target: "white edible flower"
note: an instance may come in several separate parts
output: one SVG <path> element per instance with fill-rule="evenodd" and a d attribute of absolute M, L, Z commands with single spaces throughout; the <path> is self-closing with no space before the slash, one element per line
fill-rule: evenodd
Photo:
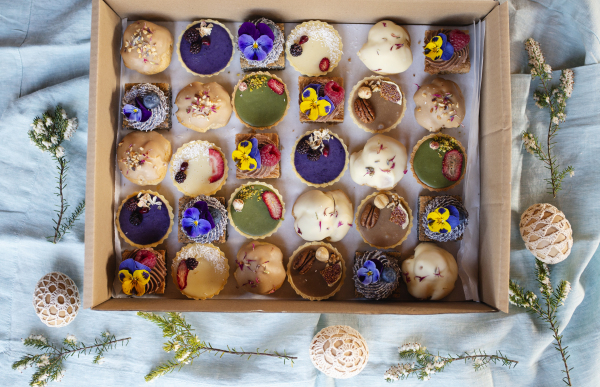
<path fill-rule="evenodd" d="M 477 358 L 474 360 L 474 364 L 477 365 L 481 365 L 483 362 L 482 358 Z"/>
<path fill-rule="evenodd" d="M 573 171 L 572 169 L 569 173 L 570 177 L 573 177 L 575 173 L 574 169 Z"/>
<path fill-rule="evenodd" d="M 63 109 L 61 109 L 61 115 L 62 119 L 67 119 L 67 115 L 65 110 Z"/>
<path fill-rule="evenodd" d="M 46 118 L 46 124 L 45 122 L 46 127 L 50 127 L 53 123 L 52 119 L 49 117 Z"/>
<path fill-rule="evenodd" d="M 56 136 L 52 136 L 51 139 L 52 144 L 56 144 L 54 145 L 58 144 L 58 138 Z"/>
<path fill-rule="evenodd" d="M 37 364 L 38 364 L 39 367 L 43 367 L 49 364 L 49 356 L 46 354 L 41 356 Z"/>
<path fill-rule="evenodd" d="M 574 82 L 574 72 L 570 69 L 565 69 L 567 70 L 563 70 L 560 80 L 561 83 L 560 86 L 567 98 L 570 98 L 573 90 Z"/>
<path fill-rule="evenodd" d="M 46 148 L 51 148 L 53 144 L 51 142 L 43 140 L 42 143 Z"/>
<path fill-rule="evenodd" d="M 557 116 L 553 116 L 555 117 L 552 117 L 552 122 L 554 125 L 558 125 L 559 123 L 559 118 Z"/>
<path fill-rule="evenodd" d="M 60 146 L 56 148 L 56 152 L 55 154 L 57 158 L 60 158 L 64 156 L 65 152 L 64 153 L 64 148 L 61 146 Z"/>
<path fill-rule="evenodd" d="M 64 339 L 68 342 L 73 343 L 71 344 L 76 344 L 77 342 L 77 340 L 75 336 L 71 334 L 70 334 Z"/>
<path fill-rule="evenodd" d="M 179 358 L 176 359 L 181 362 L 185 362 L 186 359 L 190 356 L 191 352 L 187 351 L 188 352 L 184 352 Z"/>
<path fill-rule="evenodd" d="M 67 126 L 64 133 L 64 138 L 69 141 L 77 129 L 78 128 L 78 124 L 77 119 L 76 117 L 69 119 L 67 123 Z"/>
<path fill-rule="evenodd" d="M 59 372 L 56 377 L 56 381 L 60 382 L 64 376 L 65 372 L 65 370 L 63 370 Z"/>

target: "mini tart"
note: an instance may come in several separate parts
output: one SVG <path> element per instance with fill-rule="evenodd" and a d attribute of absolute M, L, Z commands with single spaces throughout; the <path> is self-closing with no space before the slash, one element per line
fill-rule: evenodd
<path fill-rule="evenodd" d="M 126 83 L 124 87 L 124 95 L 122 99 L 121 107 L 122 123 L 123 129 L 138 130 L 146 132 L 156 130 L 169 130 L 172 128 L 171 111 L 172 111 L 171 104 L 172 94 L 171 85 L 167 83 Z M 137 99 L 143 104 L 143 97 L 152 93 L 158 96 L 159 100 L 159 104 L 153 108 L 149 109 L 151 111 L 151 115 L 148 120 L 143 122 L 129 121 L 123 112 L 123 107 L 127 104 L 138 106 Z"/>
<path fill-rule="evenodd" d="M 274 33 L 275 38 L 273 42 L 273 47 L 271 51 L 263 61 L 247 60 L 244 56 L 237 43 L 239 36 L 239 32 L 236 38 L 236 47 L 237 51 L 240 51 L 240 64 L 243 71 L 255 71 L 260 69 L 273 70 L 281 70 L 285 69 L 285 53 L 284 49 L 285 39 L 284 33 L 285 29 L 285 23 L 276 23 L 269 19 L 261 18 L 249 21 L 256 25 L 259 23 L 263 23 L 268 25 Z"/>
<path fill-rule="evenodd" d="M 398 286 L 401 273 L 399 265 L 396 257 L 400 254 L 397 252 L 386 252 L 379 250 L 374 251 L 356 252 L 353 268 L 353 278 L 356 292 L 364 298 L 374 300 L 379 300 L 387 298 L 391 296 Z M 358 272 L 364 265 L 367 260 L 373 261 L 379 271 L 379 278 L 377 282 L 365 285 L 359 280 Z M 383 270 L 391 270 L 394 274 L 387 274 L 384 280 Z"/>
<path fill-rule="evenodd" d="M 185 246 L 176 254 L 171 267 L 172 278 L 178 290 L 187 297 L 198 300 L 203 300 L 211 298 L 219 294 L 227 282 L 229 275 L 229 266 L 228 261 L 223 252 L 217 247 L 211 244 L 205 244 L 193 243 Z M 182 261 L 192 257 L 197 260 L 198 266 L 191 270 L 187 269 L 186 286 L 182 290 L 179 284 L 179 266 Z"/>
<path fill-rule="evenodd" d="M 288 61 L 294 69 L 304 75 L 311 76 L 319 76 L 324 75 L 332 71 L 337 66 L 343 55 L 343 46 L 341 37 L 335 29 L 326 22 L 318 21 L 307 21 L 295 27 L 288 35 L 285 48 Z M 290 52 L 291 46 L 298 43 L 302 36 L 308 36 L 308 41 L 302 44 L 302 54 L 296 57 L 292 56 Z M 319 65 L 323 58 L 329 58 L 329 68 L 325 71 L 321 71 Z"/>
<path fill-rule="evenodd" d="M 431 132 L 438 132 L 446 128 L 458 128 L 461 124 L 465 117 L 466 111 L 466 105 L 464 97 L 460 88 L 455 82 L 439 77 L 434 79 L 431 83 L 422 86 L 413 94 L 413 99 L 415 103 L 414 116 L 418 124 Z"/>
<path fill-rule="evenodd" d="M 128 180 L 137 185 L 155 185 L 160 183 L 166 175 L 168 168 L 169 161 L 172 155 L 171 143 L 159 133 L 153 131 L 147 133 L 135 131 L 125 136 L 117 146 L 117 158 L 118 166 L 123 176 Z"/>
<path fill-rule="evenodd" d="M 203 133 L 211 129 L 220 128 L 227 125 L 231 117 L 232 111 L 232 107 L 229 93 L 219 84 L 215 82 L 206 83 L 196 82 L 192 82 L 181 90 L 176 97 L 175 104 L 178 108 L 176 115 L 178 120 L 183 126 L 201 133 Z"/>
<path fill-rule="evenodd" d="M 404 198 L 393 192 L 381 191 L 369 195 L 363 199 L 357 208 L 355 216 L 355 224 L 364 242 L 375 248 L 382 249 L 391 249 L 401 245 L 407 239 L 411 232 L 413 225 L 413 219 L 412 210 Z M 392 196 L 394 196 L 402 206 L 409 216 L 407 228 L 403 228 L 390 220 L 392 209 L 385 207 L 379 210 L 379 217 L 374 227 L 368 229 L 361 225 L 361 219 L 363 212 L 368 204 L 375 206 L 375 198 L 381 194 L 386 195 L 392 204 Z"/>
<path fill-rule="evenodd" d="M 183 30 L 178 39 L 178 46 L 177 51 L 178 57 L 183 67 L 190 73 L 197 76 L 210 77 L 219 74 L 230 65 L 235 49 L 233 44 L 234 38 L 226 26 L 219 22 L 211 19 L 201 19 L 190 24 Z M 200 53 L 196 54 L 190 54 L 190 48 L 191 44 L 182 37 L 189 28 L 199 28 L 202 21 L 208 24 L 214 24 L 210 36 L 211 41 L 210 46 L 202 46 Z M 211 62 L 209 58 L 210 55 L 214 58 Z"/>
<path fill-rule="evenodd" d="M 282 197 L 274 187 L 268 184 L 257 181 L 253 181 L 242 185 L 233 192 L 228 203 L 227 211 L 230 223 L 235 229 L 239 233 L 247 238 L 254 239 L 263 239 L 269 237 L 277 231 L 283 222 L 285 211 L 285 204 Z M 280 219 L 276 220 L 271 217 L 269 210 L 267 206 L 262 199 L 262 191 L 269 191 L 275 193 L 281 205 L 281 211 L 282 215 Z M 239 212 L 234 209 L 233 205 L 234 199 L 241 199 L 244 203 L 243 209 Z M 256 193 L 246 198 L 241 198 L 246 195 L 242 190 L 247 187 L 256 188 Z"/>
<path fill-rule="evenodd" d="M 220 201 L 224 202 L 224 198 L 218 198 L 202 195 L 200 195 L 194 198 L 181 198 L 179 201 L 179 210 L 178 241 L 185 243 L 195 242 L 198 243 L 221 243 L 225 242 L 228 216 L 226 208 Z M 212 217 L 215 225 L 207 234 L 198 236 L 192 239 L 184 229 L 182 223 L 184 212 L 188 209 L 194 207 L 196 203 L 201 201 L 205 202 Z"/>
<path fill-rule="evenodd" d="M 410 164 L 413 175 L 417 182 L 425 188 L 431 191 L 440 192 L 448 190 L 458 185 L 463 179 L 466 171 L 467 159 L 467 154 L 461 143 L 453 137 L 445 134 L 437 133 L 423 137 L 414 147 L 410 159 Z M 462 170 L 460 178 L 456 181 L 449 180 L 442 174 L 442 168 L 443 156 L 439 157 L 439 152 L 430 148 L 429 144 L 436 138 L 441 138 L 450 139 L 456 141 L 456 149 L 460 151 L 463 157 Z"/>
<path fill-rule="evenodd" d="M 289 259 L 287 267 L 287 275 L 288 281 L 296 293 L 305 299 L 313 301 L 318 301 L 328 299 L 337 293 L 341 288 L 346 276 L 346 269 L 344 260 L 338 250 L 330 244 L 322 242 L 309 242 L 297 248 Z M 293 268 L 296 257 L 306 249 L 310 249 L 315 251 L 321 247 L 326 248 L 330 254 L 334 253 L 341 263 L 341 267 L 342 271 L 340 279 L 330 287 L 320 273 L 327 266 L 327 262 L 323 262 L 315 258 L 309 270 L 304 274 L 300 274 L 299 270 Z"/>
<path fill-rule="evenodd" d="M 405 114 L 407 102 L 405 94 L 397 83 L 392 81 L 390 78 L 381 76 L 370 76 L 364 78 L 355 85 L 351 91 L 348 101 L 348 108 L 349 114 L 356 125 L 367 132 L 376 133 L 385 133 L 397 127 L 401 122 Z M 358 90 L 364 86 L 369 87 L 368 84 L 372 82 L 376 82 L 381 81 L 393 82 L 399 87 L 402 94 L 402 105 L 386 100 L 382 97 L 380 92 L 372 92 L 372 96 L 367 100 L 373 108 L 375 115 L 375 119 L 368 124 L 361 121 L 356 115 L 354 107 L 355 102 L 358 97 Z"/>
<path fill-rule="evenodd" d="M 162 243 L 168 236 L 172 229 L 174 216 L 172 207 L 164 197 L 156 192 L 147 190 L 144 190 L 134 193 L 125 198 L 117 210 L 115 222 L 120 235 L 128 244 L 139 249 L 154 247 Z M 136 197 L 139 193 L 154 196 L 162 203 L 161 210 L 156 206 L 150 206 L 150 211 L 142 215 L 142 221 L 140 225 L 134 226 L 129 220 L 131 216 L 132 212 L 123 205 L 130 199 Z"/>
<path fill-rule="evenodd" d="M 298 85 L 299 97 L 298 101 L 299 105 L 299 119 L 301 123 L 342 123 L 344 120 L 344 96 L 342 97 L 342 101 L 333 107 L 333 108 L 329 114 L 325 116 L 320 116 L 314 121 L 309 119 L 310 110 L 304 113 L 300 109 L 300 105 L 303 101 L 303 92 L 305 88 L 312 84 L 320 85 L 324 90 L 326 85 L 331 81 L 333 81 L 343 89 L 344 87 L 344 79 L 341 77 L 306 77 L 302 76 L 298 78 Z"/>
<path fill-rule="evenodd" d="M 469 73 L 471 66 L 469 55 L 469 43 L 465 47 L 458 51 L 455 49 L 454 53 L 450 59 L 444 61 L 440 59 L 434 60 L 426 56 L 425 55 L 424 68 L 425 72 L 432 74 L 440 74 Z M 438 30 L 426 30 L 423 45 L 426 46 L 431 40 L 431 39 L 440 33 L 444 33 L 448 38 L 453 29 L 442 29 Z M 468 30 L 458 30 L 466 35 L 470 35 Z"/>
<path fill-rule="evenodd" d="M 169 173 L 176 188 L 185 195 L 194 197 L 200 195 L 210 196 L 220 190 L 225 183 L 228 175 L 227 160 L 220 148 L 210 142 L 197 140 L 183 144 L 172 157 Z M 223 175 L 220 179 L 212 183 L 209 182 L 212 172 L 209 153 L 210 149 L 218 151 L 222 157 L 224 170 Z M 176 174 L 180 171 L 183 162 L 187 162 L 188 166 L 185 172 L 186 178 L 182 183 L 178 183 L 175 179 Z"/>
<path fill-rule="evenodd" d="M 300 154 L 297 150 L 299 143 L 306 140 L 315 131 L 311 130 L 303 134 L 296 142 L 294 146 L 294 150 L 291 154 L 291 164 L 298 178 L 307 185 L 319 188 L 329 186 L 339 181 L 344 174 L 348 167 L 349 159 L 349 153 L 344 141 L 330 130 L 329 135 L 333 138 L 324 142 L 329 148 L 329 157 L 322 156 L 316 161 L 309 160 L 307 154 Z"/>
<path fill-rule="evenodd" d="M 257 130 L 263 130 L 272 128 L 281 122 L 286 115 L 289 108 L 289 94 L 287 85 L 278 77 L 267 72 L 254 72 L 244 76 L 236 85 L 232 97 L 232 105 L 236 116 L 246 127 Z M 268 86 L 269 79 L 275 79 L 284 85 L 284 93 L 279 95 Z M 239 88 L 243 82 L 247 85 L 246 90 L 241 91 Z M 258 87 L 251 84 L 255 83 Z"/>
<path fill-rule="evenodd" d="M 248 170 L 242 170 L 236 165 L 236 179 L 264 179 L 279 178 L 281 171 L 281 158 L 275 166 L 266 166 L 263 164 L 258 168 L 252 171 Z M 255 133 L 257 134 L 249 133 L 248 134 L 242 133 L 238 133 L 235 137 L 235 149 L 237 149 L 238 144 L 244 141 L 250 141 L 253 137 L 257 139 L 259 150 L 264 146 L 270 144 L 274 146 L 280 151 L 280 145 L 279 136 L 275 133 Z"/>
<path fill-rule="evenodd" d="M 169 66 L 173 50 L 173 37 L 170 31 L 166 28 L 144 20 L 139 20 L 131 24 L 125 29 L 123 37 L 123 43 L 120 52 L 125 66 L 141 74 L 150 75 L 159 73 L 163 71 Z M 136 52 L 139 48 L 141 52 Z"/>
<path fill-rule="evenodd" d="M 164 294 L 166 283 L 166 276 L 167 272 L 166 265 L 166 250 L 155 250 L 151 248 L 147 248 L 143 249 L 127 250 L 122 252 L 122 261 L 131 258 L 135 259 L 136 254 L 141 250 L 150 250 L 156 257 L 156 265 L 151 269 L 150 276 L 150 281 L 145 286 L 145 294 Z"/>
<path fill-rule="evenodd" d="M 273 293 L 281 287 L 286 277 L 286 270 L 282 264 L 283 255 L 280 249 L 273 244 L 259 241 L 253 241 L 241 247 L 237 254 L 235 262 L 237 267 L 234 274 L 238 287 L 250 293 L 266 295 Z"/>

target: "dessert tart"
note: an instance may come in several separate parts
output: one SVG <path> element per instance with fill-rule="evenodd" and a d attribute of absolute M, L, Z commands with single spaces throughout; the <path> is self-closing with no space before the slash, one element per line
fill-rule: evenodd
<path fill-rule="evenodd" d="M 363 149 L 357 152 L 352 153 L 350 160 L 350 172 L 353 181 L 360 185 L 365 185 L 380 190 L 389 190 L 394 188 L 407 172 L 407 154 L 405 146 L 397 140 L 391 137 L 380 134 L 377 134 L 369 139 L 365 144 Z"/>
<path fill-rule="evenodd" d="M 170 169 L 170 174 L 176 188 L 181 192 L 188 196 L 206 195 L 209 196 L 215 193 L 225 184 L 227 176 L 227 162 L 225 157 L 220 148 L 210 142 L 197 140 L 189 142 L 182 145 L 172 157 Z"/>
<path fill-rule="evenodd" d="M 325 75 L 333 70 L 338 64 L 343 54 L 343 46 L 341 37 L 335 29 L 327 23 L 320 21 L 308 21 L 297 26 L 289 33 L 286 43 L 286 52 L 289 63 L 295 69 L 302 74 L 309 76 L 318 76 Z"/>
<path fill-rule="evenodd" d="M 161 129 L 170 130 L 172 126 L 171 119 L 171 86 L 167 83 L 126 83 L 122 102 L 123 128 L 128 129 L 144 131 L 149 131 L 157 129 Z"/>
<path fill-rule="evenodd" d="M 318 122 L 331 123 L 338 123 L 343 122 L 344 116 L 344 83 L 342 77 L 299 77 L 298 81 L 299 97 L 299 118 L 302 123 Z"/>
<path fill-rule="evenodd" d="M 172 155 L 171 143 L 167 139 L 157 132 L 131 132 L 123 138 L 117 147 L 117 160 L 119 169 L 125 178 L 135 184 L 140 185 L 158 185 L 164 178 L 168 170 L 168 165 Z"/>
<path fill-rule="evenodd" d="M 166 266 L 166 250 L 155 250 L 151 248 L 143 248 L 145 249 L 126 250 L 122 252 L 122 262 L 119 267 L 119 278 L 122 284 L 122 289 L 125 294 L 140 296 L 144 294 L 164 294 L 166 282 L 165 278 L 167 273 Z M 149 277 L 143 273 L 135 273 L 136 268 L 141 268 L 149 273 Z M 131 285 L 136 285 L 139 290 L 144 292 L 138 292 L 135 286 Z M 120 272 L 125 269 L 125 273 Z M 136 284 L 139 280 L 140 284 Z"/>
<path fill-rule="evenodd" d="M 312 190 L 306 192 L 298 197 L 292 209 L 292 214 L 295 219 L 294 228 L 297 234 L 306 241 L 317 241 L 326 240 L 332 242 L 337 242 L 344 238 L 352 226 L 353 216 L 353 207 L 352 203 L 346 194 L 340 190 L 335 190 L 324 192 L 317 190 Z"/>
<path fill-rule="evenodd" d="M 432 74 L 454 74 L 469 73 L 471 65 L 469 54 L 469 48 L 470 36 L 468 30 L 448 29 L 441 29 L 439 30 L 426 30 L 424 40 L 425 72 Z"/>
<path fill-rule="evenodd" d="M 215 82 L 206 83 L 196 82 L 192 82 L 181 90 L 176 97 L 175 104 L 178 109 L 176 115 L 179 122 L 187 128 L 203 133 L 211 129 L 220 128 L 227 125 L 232 115 L 232 107 L 229 93 L 219 84 Z"/>
<path fill-rule="evenodd" d="M 307 185 L 315 187 L 325 187 L 331 185 L 340 180 L 348 166 L 349 154 L 347 148 L 342 139 L 332 132 L 327 129 L 318 129 L 320 130 L 308 131 L 297 140 L 295 145 L 294 150 L 291 154 L 291 163 L 297 176 Z"/>
<path fill-rule="evenodd" d="M 242 235 L 251 239 L 263 239 L 275 233 L 279 228 L 284 220 L 285 206 L 283 199 L 279 193 L 272 185 L 256 181 L 241 185 L 231 195 L 228 205 L 228 210 L 229 220 L 232 226 Z"/>
<path fill-rule="evenodd" d="M 126 67 L 145 75 L 150 75 L 159 73 L 163 71 L 169 66 L 173 49 L 173 37 L 170 31 L 166 28 L 144 20 L 139 20 L 131 24 L 125 29 L 123 37 L 123 43 L 120 51 L 123 62 Z"/>
<path fill-rule="evenodd" d="M 443 242 L 456 241 L 462 239 L 464 230 L 468 224 L 468 212 L 463 204 L 460 196 L 446 196 L 433 197 L 429 196 L 419 196 L 419 202 L 418 239 L 423 242 L 434 241 Z"/>
<path fill-rule="evenodd" d="M 154 247 L 162 243 L 168 236 L 172 229 L 173 223 L 173 212 L 172 208 L 166 199 L 161 195 L 153 191 L 148 191 L 144 190 L 132 194 L 123 200 L 117 211 L 116 218 L 116 225 L 120 235 L 128 244 L 137 248 L 145 248 Z"/>
<path fill-rule="evenodd" d="M 413 224 L 413 218 L 411 209 L 406 200 L 396 193 L 383 191 L 374 193 L 366 197 L 357 208 L 355 222 L 358 230 L 365 243 L 373 247 L 381 249 L 391 249 L 400 245 L 407 239 L 411 232 Z"/>
<path fill-rule="evenodd" d="M 321 242 L 309 242 L 296 249 L 288 261 L 287 270 L 288 281 L 297 294 L 308 300 L 315 301 L 325 300 L 331 297 L 341 289 L 346 275 L 345 262 L 338 250 L 330 244 Z"/>
<path fill-rule="evenodd" d="M 458 85 L 452 81 L 441 78 L 435 78 L 431 83 L 420 87 L 415 93 L 413 97 L 415 104 L 415 108 L 414 112 L 417 123 L 426 129 L 432 132 L 438 132 L 445 128 L 456 128 L 460 126 L 465 117 L 465 101 L 462 93 Z"/>
<path fill-rule="evenodd" d="M 432 134 L 424 137 L 414 146 L 410 162 L 413 174 L 418 183 L 429 190 L 438 192 L 448 190 L 454 187 L 460 183 L 464 177 L 466 169 L 467 159 L 466 152 L 461 143 L 453 137 L 448 135 L 439 133 L 440 134 Z"/>
<path fill-rule="evenodd" d="M 412 63 L 411 41 L 409 33 L 402 27 L 389 20 L 384 20 L 375 24 L 370 30 L 368 34 L 368 39 L 357 54 L 359 58 L 369 70 L 381 75 L 396 74 L 406 71 Z"/>
<path fill-rule="evenodd" d="M 208 77 L 216 75 L 223 71 L 230 63 L 234 53 L 233 37 L 227 27 L 219 22 L 211 19 L 202 19 L 189 24 L 184 30 L 180 36 L 178 42 L 178 57 L 184 68 L 193 75 Z"/>
<path fill-rule="evenodd" d="M 404 94 L 399 85 L 389 78 L 380 76 L 371 76 L 363 79 L 355 85 L 350 94 L 348 103 L 351 118 L 360 128 L 368 132 L 375 133 L 382 133 L 390 131 L 399 125 L 403 118 L 406 110 L 406 99 Z"/>
<path fill-rule="evenodd" d="M 414 255 L 403 261 L 401 267 L 403 279 L 407 286 L 409 293 L 414 297 L 421 300 L 441 300 L 453 291 L 458 275 L 458 267 L 455 259 L 453 255 L 444 249 L 432 243 L 421 243 L 415 247 Z"/>
<path fill-rule="evenodd" d="M 399 278 L 401 273 L 400 268 L 395 258 L 383 251 L 375 250 L 376 251 L 356 252 L 353 270 L 353 277 L 356 291 L 361 296 L 368 299 L 380 300 L 390 297 L 399 284 Z"/>
<path fill-rule="evenodd" d="M 240 64 L 243 71 L 251 71 L 263 69 L 272 70 L 282 70 L 285 68 L 284 35 L 284 23 L 276 23 L 271 20 L 264 18 L 260 18 L 252 21 L 243 23 L 238 30 L 237 35 L 237 47 L 240 53 Z"/>
<path fill-rule="evenodd" d="M 194 242 L 201 243 L 224 242 L 228 220 L 227 211 L 225 207 L 218 198 L 202 195 L 192 198 L 180 198 L 178 237 L 179 242 L 188 243 Z"/>
<path fill-rule="evenodd" d="M 244 76 L 237 84 L 232 95 L 232 103 L 235 113 L 238 118 L 246 127 L 257 130 L 263 130 L 271 128 L 281 122 L 287 113 L 289 106 L 289 94 L 286 86 L 280 78 L 267 72 L 255 72 Z"/>
<path fill-rule="evenodd" d="M 205 244 L 193 243 L 185 246 L 178 252 L 172 262 L 171 271 L 173 280 L 178 289 L 181 293 L 189 298 L 199 300 L 203 300 L 211 298 L 218 294 L 224 287 L 229 276 L 229 266 L 228 261 L 223 252 L 217 247 L 211 244 Z"/>
<path fill-rule="evenodd" d="M 238 287 L 250 293 L 265 295 L 273 293 L 281 287 L 286 277 L 286 270 L 282 264 L 283 255 L 280 249 L 276 246 L 269 243 L 258 241 L 253 241 L 241 247 L 237 254 L 235 262 L 237 266 L 234 275 Z"/>
<path fill-rule="evenodd" d="M 280 178 L 280 166 L 281 154 L 279 148 L 279 138 L 277 134 L 273 133 L 256 133 L 244 134 L 240 133 L 235 136 L 236 145 L 236 149 L 232 154 L 233 161 L 236 163 L 236 177 L 239 179 L 257 179 Z"/>

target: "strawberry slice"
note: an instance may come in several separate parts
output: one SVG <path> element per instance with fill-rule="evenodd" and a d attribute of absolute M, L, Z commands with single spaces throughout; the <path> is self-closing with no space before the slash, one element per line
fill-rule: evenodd
<path fill-rule="evenodd" d="M 262 199 L 266 205 L 273 220 L 277 220 L 281 219 L 283 210 L 281 203 L 279 199 L 275 193 L 271 191 L 264 191 L 262 194 Z"/>
<path fill-rule="evenodd" d="M 284 84 L 273 78 L 272 78 L 268 81 L 268 85 L 272 90 L 273 91 L 279 95 L 282 95 L 284 92 L 285 88 Z"/>
<path fill-rule="evenodd" d="M 322 72 L 325 72 L 329 70 L 330 64 L 330 60 L 326 57 L 324 57 L 320 62 L 319 67 Z"/>
<path fill-rule="evenodd" d="M 224 162 L 220 152 L 214 149 L 209 149 L 209 159 L 210 165 L 212 169 L 212 174 L 209 179 L 210 183 L 216 182 L 222 178 L 224 174 Z"/>
<path fill-rule="evenodd" d="M 134 260 L 152 269 L 155 267 L 157 260 L 156 254 L 150 250 L 143 249 L 139 250 L 138 250 L 134 258 Z"/>
<path fill-rule="evenodd" d="M 186 264 L 186 260 L 181 260 L 178 266 L 177 273 L 177 281 L 179 289 L 182 290 L 186 288 L 187 284 L 187 278 L 189 270 Z"/>
<path fill-rule="evenodd" d="M 462 153 L 455 149 L 448 152 L 444 155 L 442 167 L 442 173 L 448 180 L 452 181 L 456 181 L 460 178 L 462 173 L 463 157 Z"/>

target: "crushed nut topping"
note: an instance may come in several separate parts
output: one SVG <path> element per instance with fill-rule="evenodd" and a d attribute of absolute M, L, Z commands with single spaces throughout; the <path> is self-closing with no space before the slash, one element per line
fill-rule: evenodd
<path fill-rule="evenodd" d="M 144 62 L 153 65 L 158 65 L 157 61 L 158 56 L 156 48 L 156 43 L 152 43 L 152 30 L 144 23 L 143 27 L 137 29 L 130 39 L 125 41 L 124 44 L 127 52 L 131 52 L 133 50 L 138 53 L 138 58 L 143 58 Z"/>
<path fill-rule="evenodd" d="M 185 111 L 195 117 L 202 116 L 208 118 L 212 113 L 216 113 L 220 107 L 216 104 L 221 100 L 214 101 L 209 97 L 208 91 L 204 91 L 202 95 L 197 94 L 193 97 L 190 106 Z"/>

